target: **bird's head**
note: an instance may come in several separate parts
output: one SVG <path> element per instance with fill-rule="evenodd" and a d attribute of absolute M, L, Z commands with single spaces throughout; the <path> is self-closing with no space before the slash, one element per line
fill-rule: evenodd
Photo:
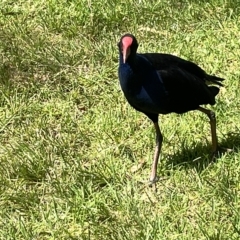
<path fill-rule="evenodd" d="M 120 54 L 122 54 L 123 58 L 123 63 L 126 63 L 131 56 L 135 56 L 138 47 L 138 43 L 135 37 L 131 34 L 126 34 L 122 36 L 118 44 Z"/>

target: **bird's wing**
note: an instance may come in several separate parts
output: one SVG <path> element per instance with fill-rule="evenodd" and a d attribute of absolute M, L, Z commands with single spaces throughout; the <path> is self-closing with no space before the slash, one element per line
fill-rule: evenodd
<path fill-rule="evenodd" d="M 192 62 L 170 54 L 158 53 L 144 53 L 146 54 L 141 54 L 150 61 L 156 70 L 162 70 L 167 69 L 170 67 L 177 67 L 197 77 L 204 82 L 208 81 L 209 82 L 222 86 L 221 82 L 225 79 L 214 76 L 208 74 L 200 67 L 196 64 Z"/>
<path fill-rule="evenodd" d="M 215 96 L 219 92 L 219 88 L 212 86 L 207 86 L 204 81 L 194 75 L 193 75 L 185 70 L 178 67 L 170 67 L 163 70 L 159 70 L 158 72 L 161 77 L 165 87 L 169 95 L 169 102 L 168 104 L 169 110 L 179 113 L 184 112 L 191 110 L 198 109 L 199 105 L 206 104 L 211 104 L 211 105 L 215 104 Z"/>

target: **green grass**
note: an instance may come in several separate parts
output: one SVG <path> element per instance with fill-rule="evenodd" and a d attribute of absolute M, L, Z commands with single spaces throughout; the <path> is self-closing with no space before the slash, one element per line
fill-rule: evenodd
<path fill-rule="evenodd" d="M 239 111 L 240 101 L 240 9 L 238 1 L 214 0 L 204 2 L 191 0 L 179 1 L 162 0 L 152 1 L 119 1 L 53 0 L 45 1 L 37 0 L 21 1 L 3 0 L 0 5 L 0 158 L 0 239 L 94 239 L 98 240 L 155 239 L 239 239 L 240 231 L 240 115 Z M 214 163 L 207 158 L 211 148 L 208 118 L 199 112 L 192 112 L 180 116 L 175 114 L 160 117 L 160 124 L 164 137 L 164 141 L 158 173 L 164 179 L 158 183 L 158 193 L 138 183 L 148 179 L 153 154 L 155 134 L 152 124 L 144 115 L 133 110 L 126 102 L 120 89 L 117 76 L 118 58 L 117 43 L 121 35 L 127 32 L 135 34 L 140 43 L 139 52 L 161 52 L 172 53 L 196 62 L 208 72 L 225 78 L 225 85 L 217 98 L 217 104 L 212 108 L 216 113 L 218 124 L 217 129 L 220 145 L 224 147 L 233 148 L 235 152 L 222 154 Z M 132 173 L 131 169 L 141 160 L 147 163 L 137 172 Z"/>

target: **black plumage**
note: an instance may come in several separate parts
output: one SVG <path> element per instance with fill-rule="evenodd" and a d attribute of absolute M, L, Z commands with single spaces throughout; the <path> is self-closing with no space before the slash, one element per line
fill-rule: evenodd
<path fill-rule="evenodd" d="M 157 142 L 150 180 L 152 183 L 156 182 L 157 165 L 163 138 L 158 123 L 158 114 L 166 114 L 174 112 L 179 114 L 194 110 L 198 110 L 207 114 L 210 120 L 212 136 L 213 152 L 217 151 L 216 121 L 214 112 L 201 107 L 199 105 L 208 104 L 215 105 L 215 97 L 219 92 L 219 88 L 215 86 L 209 86 L 208 84 L 214 84 L 219 86 L 223 86 L 221 82 L 225 79 L 207 74 L 204 70 L 194 63 L 169 54 L 157 53 L 147 53 L 141 54 L 137 53 L 138 44 L 136 38 L 130 34 L 126 34 L 122 36 L 118 45 L 119 49 L 119 69 L 118 69 L 120 84 L 124 94 L 127 100 L 132 107 L 148 116 L 153 122 L 156 130 Z"/>

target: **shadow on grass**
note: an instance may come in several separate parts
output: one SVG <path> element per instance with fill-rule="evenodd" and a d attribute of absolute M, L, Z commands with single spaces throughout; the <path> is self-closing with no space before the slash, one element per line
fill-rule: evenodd
<path fill-rule="evenodd" d="M 166 163 L 172 165 L 173 168 L 177 168 L 181 167 L 189 169 L 190 168 L 194 168 L 199 172 L 203 171 L 204 169 L 208 167 L 208 165 L 219 160 L 220 160 L 220 158 L 226 154 L 232 154 L 240 152 L 240 132 L 229 132 L 225 137 L 225 138 L 220 141 L 219 142 L 220 151 L 218 153 L 215 157 L 214 159 L 212 155 L 211 154 L 211 146 L 206 144 L 200 143 L 195 147 L 190 147 L 181 149 L 176 153 L 170 156 L 169 155 L 169 159 Z"/>
<path fill-rule="evenodd" d="M 9 83 L 10 79 L 11 79 L 11 68 L 10 66 L 6 64 L 2 64 L 0 67 L 0 83 L 3 84 Z"/>

